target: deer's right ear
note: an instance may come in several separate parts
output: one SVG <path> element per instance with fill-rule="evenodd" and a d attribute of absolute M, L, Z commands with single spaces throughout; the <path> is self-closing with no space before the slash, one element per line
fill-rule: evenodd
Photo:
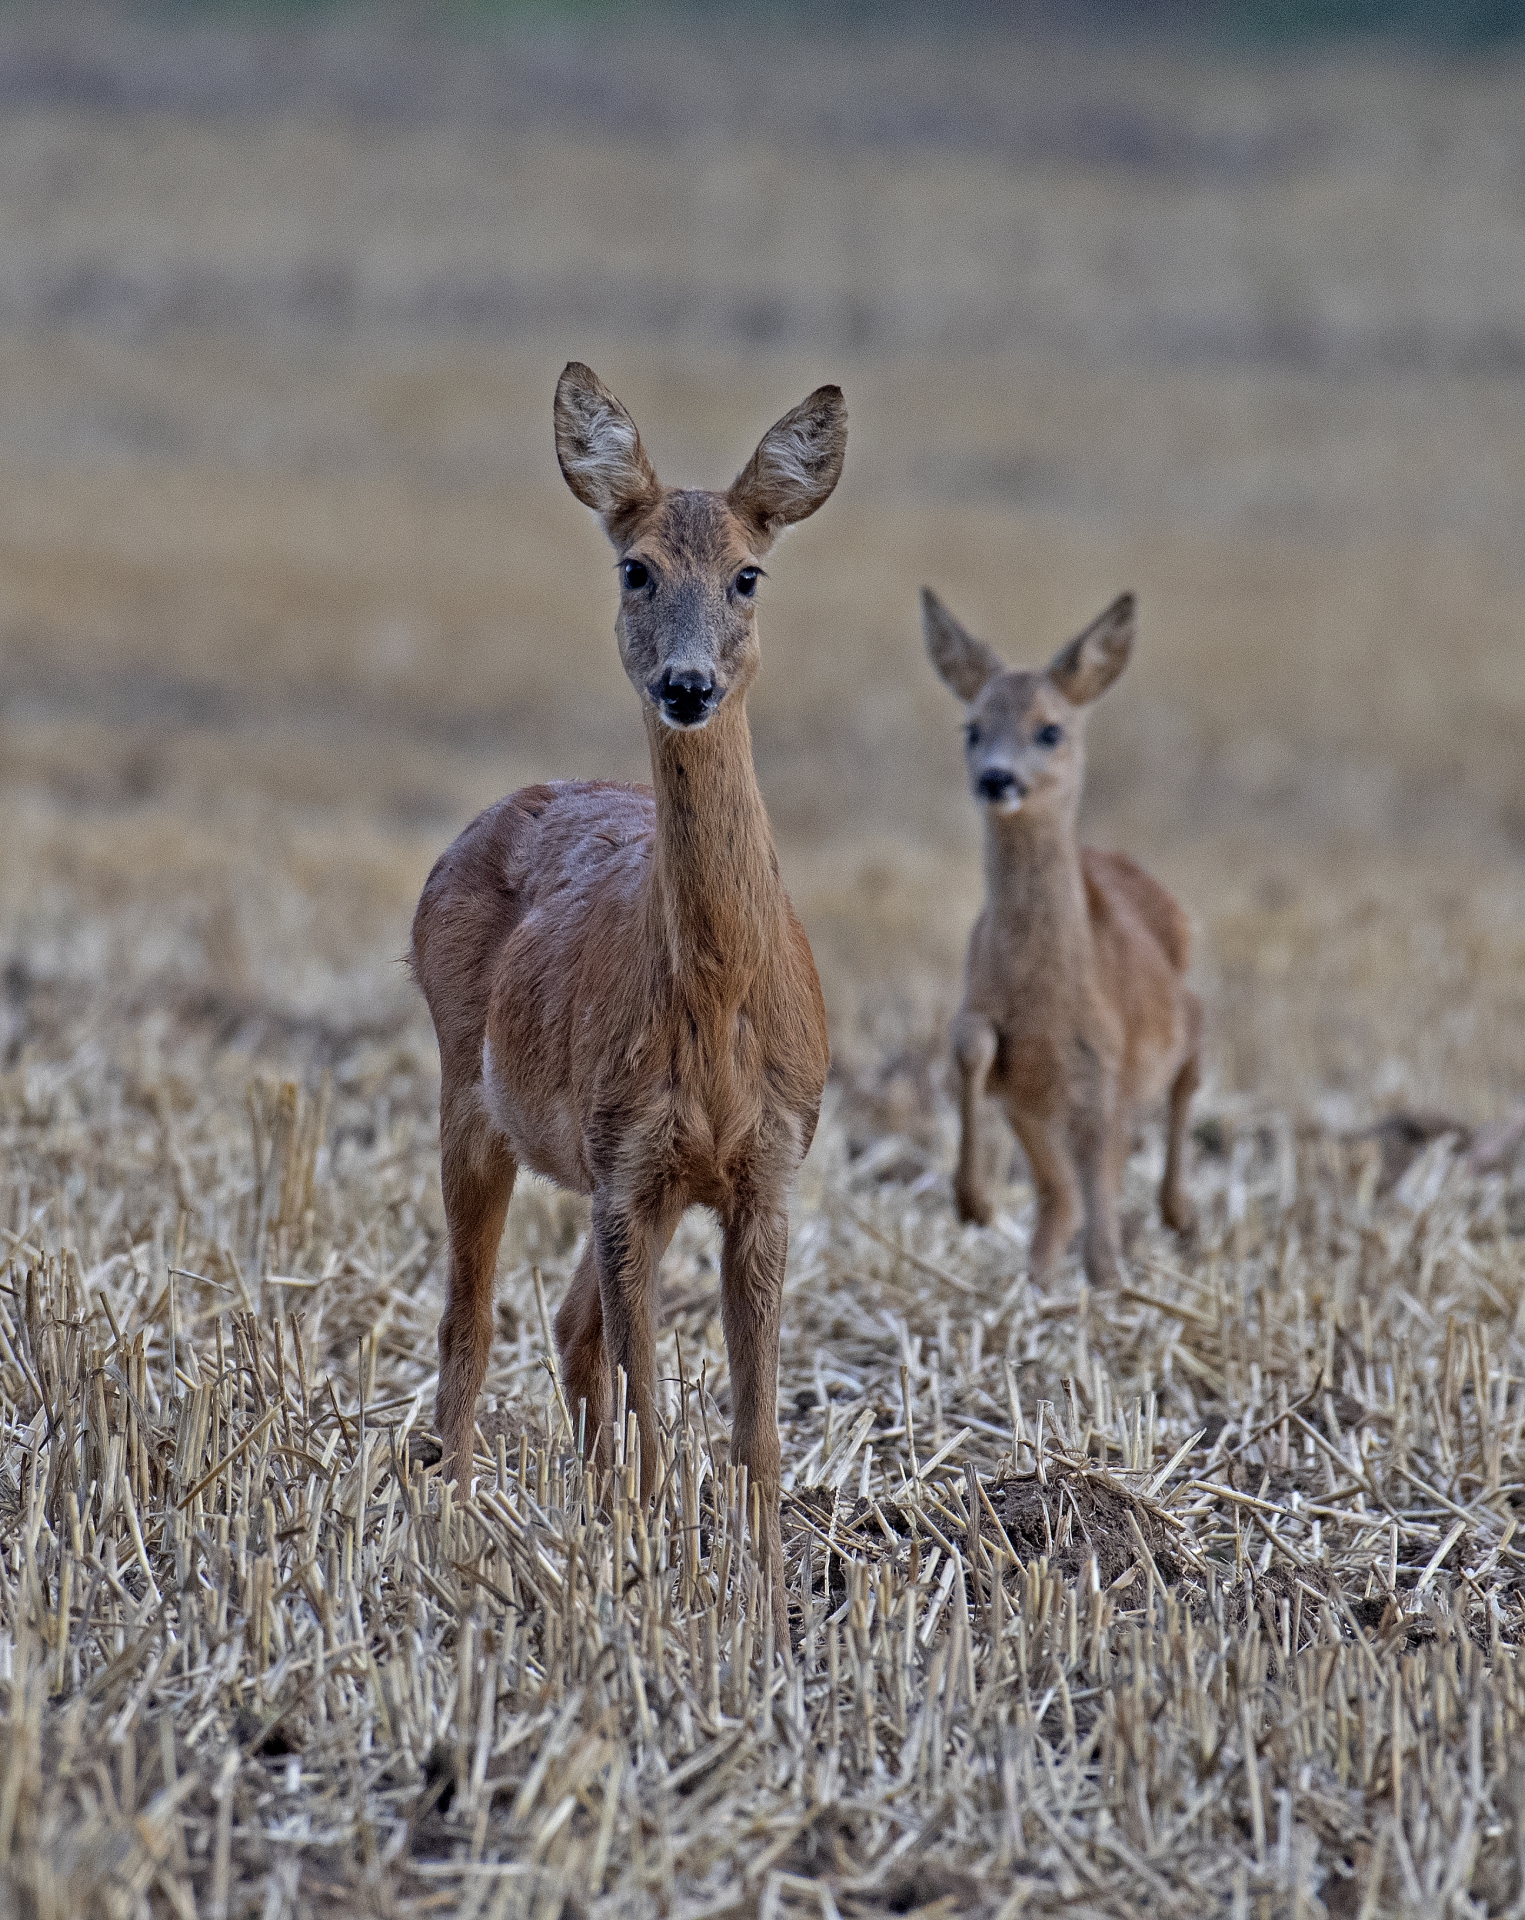
<path fill-rule="evenodd" d="M 555 443 L 559 464 L 569 487 L 579 500 L 599 515 L 611 539 L 618 545 L 642 511 L 654 504 L 662 491 L 630 413 L 588 366 L 574 361 L 567 364 L 557 384 L 554 406 Z"/>
<path fill-rule="evenodd" d="M 921 598 L 924 639 L 932 664 L 943 681 L 967 704 L 975 699 L 988 681 L 1005 670 L 1003 661 L 987 645 L 973 636 L 957 621 L 929 588 L 922 587 Z"/>

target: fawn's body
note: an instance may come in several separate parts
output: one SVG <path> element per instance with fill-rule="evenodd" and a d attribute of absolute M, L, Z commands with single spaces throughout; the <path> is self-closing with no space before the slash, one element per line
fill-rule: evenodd
<path fill-rule="evenodd" d="M 731 1367 L 734 1454 L 761 1493 L 764 1560 L 779 1564 L 776 1376 L 789 1185 L 813 1135 L 828 1064 L 824 1008 L 809 947 L 784 890 L 753 765 L 744 694 L 758 662 L 752 603 L 763 554 L 782 527 L 814 510 L 834 488 L 845 442 L 845 412 L 836 389 L 822 389 L 772 429 L 728 495 L 680 492 L 659 486 L 627 413 L 588 370 L 571 365 L 557 390 L 557 450 L 573 492 L 599 512 L 621 558 L 620 655 L 643 700 L 654 788 L 577 781 L 521 789 L 480 816 L 435 865 L 414 918 L 414 967 L 433 1014 L 441 1052 L 442 1183 L 450 1235 L 450 1293 L 441 1328 L 437 1420 L 451 1472 L 465 1484 L 472 1454 L 473 1414 L 490 1344 L 493 1266 L 518 1165 L 593 1197 L 590 1239 L 555 1326 L 565 1388 L 605 1461 L 610 1457 L 613 1368 L 624 1368 L 641 1438 L 643 1492 L 650 1496 L 658 1463 L 655 1358 L 658 1263 L 686 1207 L 709 1205 L 722 1222 L 721 1309 Z"/>
<path fill-rule="evenodd" d="M 1199 1076 L 1200 1004 L 1184 983 L 1190 950 L 1186 919 L 1169 893 L 1124 855 L 1080 847 L 1075 826 L 1083 778 L 1083 711 L 1121 672 L 1133 644 L 1133 601 L 1126 595 L 1039 673 L 1012 672 L 924 592 L 924 621 L 929 651 L 941 676 L 968 704 L 965 750 L 973 789 L 984 810 L 986 903 L 970 938 L 964 998 L 951 1035 L 960 1082 L 961 1138 L 955 1197 L 963 1220 L 986 1223 L 993 1214 L 979 1132 L 980 1102 L 987 1093 L 1000 1100 L 1027 1155 L 1039 1204 L 1031 1256 L 1032 1275 L 1043 1281 L 1082 1223 L 1084 1267 L 1093 1285 L 1113 1282 L 1118 1274 L 1118 1199 L 1136 1111 L 1169 1093 L 1167 1156 L 1159 1203 L 1166 1223 L 1185 1231 L 1193 1219 L 1181 1182 L 1187 1112 Z"/>

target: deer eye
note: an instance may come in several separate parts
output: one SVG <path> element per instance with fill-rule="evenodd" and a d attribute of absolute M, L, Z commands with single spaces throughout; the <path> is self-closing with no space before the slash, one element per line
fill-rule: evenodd
<path fill-rule="evenodd" d="M 975 722 L 969 722 L 965 729 L 966 744 L 971 747 L 979 745 L 981 737 L 980 726 Z"/>
<path fill-rule="evenodd" d="M 622 567 L 623 586 L 630 591 L 636 591 L 648 584 L 650 577 L 648 566 L 637 560 L 626 560 Z"/>
<path fill-rule="evenodd" d="M 761 570 L 757 567 L 749 566 L 740 570 L 734 581 L 734 589 L 741 597 L 751 599 L 755 594 Z"/>
<path fill-rule="evenodd" d="M 1063 739 L 1063 728 L 1055 723 L 1048 723 L 1039 729 L 1035 736 L 1036 743 L 1045 748 L 1056 747 Z"/>

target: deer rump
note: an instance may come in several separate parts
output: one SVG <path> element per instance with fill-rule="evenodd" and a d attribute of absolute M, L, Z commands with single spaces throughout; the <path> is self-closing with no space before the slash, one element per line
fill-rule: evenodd
<path fill-rule="evenodd" d="M 738 995 L 736 981 L 716 978 L 712 994 L 697 990 L 691 965 L 681 977 L 665 940 L 646 938 L 657 825 L 652 789 L 596 780 L 526 786 L 484 811 L 439 858 L 426 884 L 415 931 L 413 971 L 434 1017 L 448 1074 L 458 1082 L 480 1078 L 480 1119 L 503 1137 L 518 1162 L 569 1190 L 588 1194 L 626 1168 L 663 1166 L 676 1200 L 722 1208 L 760 1144 L 804 1154 L 813 1135 L 820 1095 L 783 1061 L 766 1059 L 748 1001 L 760 992 L 777 1018 L 778 1000 L 759 979 Z M 802 931 L 790 910 L 787 944 L 808 954 Z M 772 1088 L 779 1099 L 765 1103 L 758 1089 Z"/>

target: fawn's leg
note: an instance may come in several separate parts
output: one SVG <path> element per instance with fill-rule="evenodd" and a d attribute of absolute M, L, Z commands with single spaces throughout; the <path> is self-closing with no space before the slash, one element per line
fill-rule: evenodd
<path fill-rule="evenodd" d="M 955 1182 L 955 1197 L 959 1218 L 966 1223 L 988 1224 L 993 1214 L 979 1134 L 980 1105 L 990 1071 L 996 1059 L 998 1042 L 995 1027 L 982 1016 L 966 1013 L 958 1015 L 952 1028 L 952 1047 L 960 1078 L 960 1111 L 961 1129 L 958 1167 Z"/>
<path fill-rule="evenodd" d="M 579 1406 L 585 1404 L 584 1430 L 588 1456 L 603 1468 L 612 1458 L 612 1426 L 610 1374 L 603 1335 L 603 1314 L 594 1234 L 590 1234 L 575 1275 L 555 1319 L 554 1331 L 568 1409 L 575 1424 L 579 1416 Z"/>
<path fill-rule="evenodd" d="M 1030 1276 L 1036 1284 L 1044 1284 L 1073 1238 L 1081 1216 L 1081 1190 L 1065 1129 L 1059 1119 L 1040 1118 L 1010 1110 L 1010 1120 L 1027 1155 L 1037 1197 L 1037 1218 L 1030 1251 Z"/>
<path fill-rule="evenodd" d="M 474 1411 L 490 1352 L 496 1256 L 518 1167 L 505 1141 L 478 1117 L 455 1124 L 447 1113 L 442 1124 L 442 1186 L 449 1241 L 448 1301 L 438 1329 L 439 1367 L 435 1422 L 443 1447 L 445 1477 L 455 1480 L 463 1495 L 469 1487 L 474 1449 Z"/>
<path fill-rule="evenodd" d="M 749 1486 L 757 1489 L 761 1537 L 756 1541 L 760 1562 L 771 1587 L 776 1646 L 787 1655 L 789 1645 L 781 1527 L 779 1511 L 781 1456 L 777 1417 L 779 1335 L 788 1237 L 787 1214 L 781 1201 L 736 1209 L 725 1219 L 721 1268 L 721 1310 L 731 1374 L 733 1412 L 731 1455 L 734 1464 L 748 1468 Z"/>
<path fill-rule="evenodd" d="M 1165 1168 L 1160 1191 L 1161 1215 L 1166 1225 L 1180 1233 L 1190 1233 L 1196 1224 L 1196 1211 L 1182 1184 L 1188 1113 L 1191 1099 L 1200 1082 L 1200 1058 L 1202 1023 L 1202 1005 L 1196 995 L 1188 993 L 1185 997 L 1188 1039 L 1186 1055 L 1170 1088 Z"/>
<path fill-rule="evenodd" d="M 1114 1090 L 1109 1089 L 1098 1105 L 1077 1117 L 1075 1149 L 1084 1213 L 1082 1253 L 1087 1279 L 1095 1287 L 1114 1287 L 1120 1280 L 1118 1210 L 1122 1177 L 1129 1146 L 1127 1116 L 1119 1111 Z"/>
<path fill-rule="evenodd" d="M 656 1363 L 656 1307 L 659 1263 L 683 1208 L 664 1196 L 653 1205 L 602 1194 L 595 1195 L 591 1243 L 596 1260 L 609 1394 L 619 1368 L 624 1368 L 627 1382 L 627 1408 L 635 1410 L 641 1442 L 641 1495 L 648 1501 L 657 1484 L 660 1455 L 655 1389 Z M 609 1429 L 607 1452 L 601 1441 L 599 1461 L 605 1465 L 612 1457 L 614 1434 Z"/>

